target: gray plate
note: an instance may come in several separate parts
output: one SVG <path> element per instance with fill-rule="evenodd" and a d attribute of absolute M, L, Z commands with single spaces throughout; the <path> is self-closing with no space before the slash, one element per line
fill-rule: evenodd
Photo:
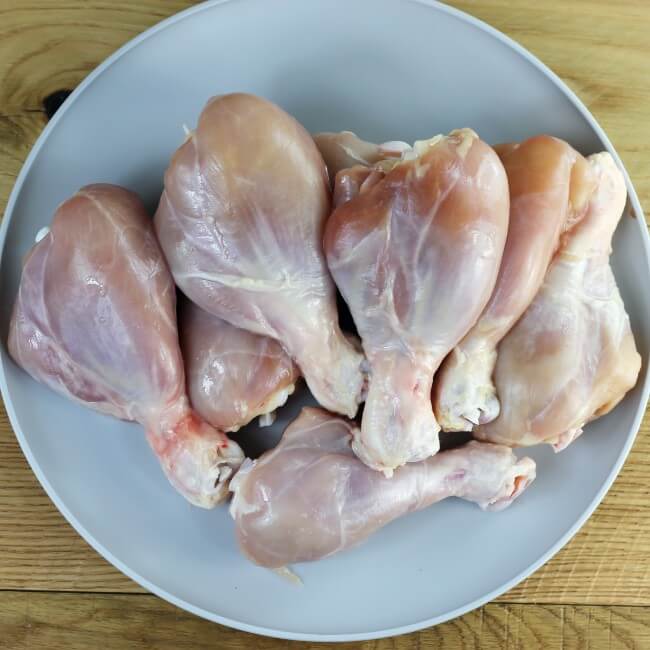
<path fill-rule="evenodd" d="M 636 194 L 629 183 L 629 214 L 620 225 L 614 241 L 614 267 L 645 365 L 638 385 L 614 412 L 589 426 L 586 434 L 557 457 L 548 449 L 533 449 L 539 476 L 532 488 L 507 512 L 487 515 L 468 503 L 450 500 L 388 526 L 361 547 L 318 563 L 296 567 L 305 584 L 299 588 L 245 561 L 238 553 L 226 508 L 208 512 L 189 507 L 167 484 L 138 427 L 103 417 L 68 402 L 33 382 L 2 352 L 2 390 L 15 433 L 37 477 L 63 515 L 94 548 L 131 578 L 162 597 L 198 615 L 237 628 L 280 637 L 320 640 L 362 639 L 402 633 L 445 621 L 492 599 L 534 571 L 574 535 L 606 493 L 632 445 L 648 396 L 647 363 L 650 343 L 648 235 Z M 280 104 L 312 131 L 350 129 L 374 141 L 421 138 L 469 125 L 489 142 L 521 139 L 541 131 L 563 137 L 585 154 L 613 147 L 587 110 L 549 70 L 502 34 L 459 12 L 434 3 L 390 0 L 356 0 L 345 5 L 323 0 L 237 0 L 207 3 L 184 12 L 136 38 L 91 74 L 49 124 L 28 158 L 11 195 L 2 227 L 1 300 L 5 306 L 0 332 L 5 341 L 9 312 L 19 280 L 22 259 L 38 229 L 48 223 L 57 204 L 84 184 L 97 181 L 117 183 L 134 189 L 154 208 L 168 158 L 183 139 L 182 124 L 193 125 L 208 96 L 240 89 L 260 94 Z"/>

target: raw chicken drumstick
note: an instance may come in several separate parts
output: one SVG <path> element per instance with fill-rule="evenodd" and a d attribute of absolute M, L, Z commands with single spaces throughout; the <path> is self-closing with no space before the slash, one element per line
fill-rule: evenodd
<path fill-rule="evenodd" d="M 507 234 L 509 202 L 506 174 L 496 153 L 468 128 L 418 143 L 388 170 L 372 168 L 357 195 L 337 208 L 328 221 L 324 241 L 329 267 L 357 325 L 370 366 L 369 390 L 360 431 L 353 442 L 353 448 L 363 463 L 389 474 L 402 464 L 423 460 L 439 451 L 438 427 L 430 400 L 433 375 L 446 355 L 470 329 L 485 306 L 494 287 Z M 350 173 L 363 168 L 356 167 L 337 174 L 337 186 Z"/>
<path fill-rule="evenodd" d="M 548 442 L 558 451 L 570 444 L 581 432 L 586 423 L 610 411 L 635 384 L 640 370 L 641 359 L 636 349 L 628 318 L 609 263 L 612 237 L 625 205 L 626 191 L 623 177 L 609 153 L 599 153 L 587 158 L 597 184 L 584 217 L 570 232 L 550 266 L 541 289 L 523 316 L 499 345 L 495 374 L 495 383 L 501 404 L 500 416 L 490 423 L 477 427 L 473 433 L 477 438 L 515 446 Z"/>
<path fill-rule="evenodd" d="M 326 408 L 352 417 L 356 413 L 365 381 L 361 369 L 363 357 L 343 335 L 338 324 L 334 286 L 327 269 L 322 248 L 323 227 L 331 206 L 326 167 L 315 143 L 299 123 L 274 104 L 252 95 L 232 94 L 211 99 L 200 116 L 198 126 L 174 155 L 165 176 L 165 187 L 155 219 L 157 233 L 177 284 L 191 300 L 208 312 L 240 328 L 278 340 L 296 362 L 315 398 Z"/>
<path fill-rule="evenodd" d="M 446 359 L 435 379 L 434 392 L 434 411 L 443 431 L 471 431 L 476 424 L 489 422 L 499 415 L 499 403 L 492 380 L 498 344 L 520 317 L 538 292 L 562 234 L 583 216 L 595 182 L 585 159 L 566 143 L 553 137 L 541 135 L 520 143 L 496 146 L 507 173 L 510 192 L 510 219 L 507 239 L 496 285 L 491 298 L 476 324 Z"/>
<path fill-rule="evenodd" d="M 211 508 L 226 497 L 228 479 L 244 458 L 239 447 L 192 412 L 185 391 L 185 379 L 176 326 L 174 283 L 152 229 L 152 223 L 136 194 L 112 185 L 89 185 L 58 207 L 48 234 L 33 247 L 26 260 L 10 326 L 8 349 L 14 360 L 40 382 L 71 399 L 103 413 L 142 424 L 150 444 L 171 484 L 191 503 Z"/>
<path fill-rule="evenodd" d="M 360 543 L 377 530 L 397 518 L 452 496 L 475 502 L 486 510 L 499 510 L 508 506 L 535 479 L 535 462 L 529 458 L 517 459 L 510 448 L 473 441 L 453 450 L 441 452 L 432 458 L 398 469 L 390 479 L 364 465 L 355 456 L 349 444 L 356 432 L 352 423 L 314 408 L 305 408 L 297 419 L 286 429 L 278 446 L 254 462 L 246 461 L 231 483 L 234 496 L 230 510 L 235 521 L 237 538 L 243 553 L 255 563 L 272 569 L 298 562 L 317 560 Z"/>
<path fill-rule="evenodd" d="M 283 404 L 294 390 L 299 374 L 298 369 L 277 341 L 238 328 L 206 312 L 185 298 L 181 303 L 179 311 L 179 333 L 187 377 L 188 392 L 192 406 L 210 424 L 223 431 L 236 431 L 258 416 L 266 416 L 265 421 L 272 420 L 272 413 Z"/>

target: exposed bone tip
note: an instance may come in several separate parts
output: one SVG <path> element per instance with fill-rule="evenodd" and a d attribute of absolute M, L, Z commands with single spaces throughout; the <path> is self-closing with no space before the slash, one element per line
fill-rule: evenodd
<path fill-rule="evenodd" d="M 48 235 L 50 231 L 50 228 L 46 226 L 46 227 L 41 228 L 37 233 L 35 237 L 35 243 L 38 243 Z"/>

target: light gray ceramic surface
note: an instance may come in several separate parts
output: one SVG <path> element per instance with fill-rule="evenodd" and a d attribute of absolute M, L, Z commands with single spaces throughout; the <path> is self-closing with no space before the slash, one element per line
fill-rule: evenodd
<path fill-rule="evenodd" d="M 538 480 L 507 512 L 488 514 L 467 503 L 450 500 L 388 526 L 361 547 L 321 562 L 295 567 L 305 586 L 297 587 L 274 574 L 251 565 L 238 554 L 226 508 L 208 512 L 191 507 L 169 487 L 138 427 L 104 417 L 68 402 L 35 383 L 2 352 L 2 390 L 15 432 L 32 468 L 56 505 L 85 539 L 118 568 L 156 594 L 201 616 L 238 628 L 281 637 L 335 640 L 377 637 L 414 630 L 452 618 L 500 594 L 539 567 L 573 535 L 604 495 L 629 451 L 648 397 L 647 365 L 650 336 L 648 237 L 637 198 L 629 184 L 630 204 L 614 240 L 614 268 L 644 362 L 639 384 L 613 413 L 595 422 L 571 448 L 556 456 L 547 448 L 530 451 L 538 462 Z M 76 90 L 46 129 L 25 164 L 8 205 L 2 229 L 0 334 L 5 341 L 10 310 L 19 280 L 21 260 L 41 226 L 47 225 L 57 204 L 87 182 L 113 182 L 135 190 L 154 208 L 169 156 L 183 139 L 182 124 L 193 125 L 208 96 L 238 90 L 260 94 L 280 104 L 312 131 L 350 129 L 371 140 L 412 140 L 470 125 L 488 142 L 521 139 L 541 131 L 563 137 L 585 154 L 612 147 L 592 117 L 557 78 L 516 44 L 472 18 L 438 4 L 401 0 L 357 0 L 345 3 L 328 0 L 234 0 L 208 3 L 174 17 L 131 42 L 99 68 Z M 286 413 L 271 435 L 275 437 L 287 420 Z M 297 400 L 287 410 L 297 412 Z"/>

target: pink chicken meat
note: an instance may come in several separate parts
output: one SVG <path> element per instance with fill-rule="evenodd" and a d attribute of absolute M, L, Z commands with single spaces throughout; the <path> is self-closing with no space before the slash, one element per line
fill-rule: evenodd
<path fill-rule="evenodd" d="M 474 324 L 489 299 L 495 283 L 507 234 L 509 202 L 506 174 L 496 153 L 470 129 L 464 129 L 418 143 L 390 165 L 365 169 L 357 167 L 338 173 L 336 181 L 338 187 L 351 174 L 366 173 L 357 193 L 339 206 L 329 219 L 324 240 L 329 267 L 356 323 L 370 367 L 368 394 L 361 427 L 353 442 L 353 449 L 367 465 L 388 474 L 405 463 L 423 460 L 439 451 L 438 424 L 432 411 L 431 394 L 433 375 L 445 357 Z"/>
<path fill-rule="evenodd" d="M 314 135 L 314 140 L 326 164 L 331 182 L 333 183 L 339 171 L 356 166 L 371 167 L 385 160 L 400 159 L 403 153 L 411 149 L 407 143 L 399 141 L 393 141 L 377 144 L 363 140 L 351 131 L 343 131 L 341 132 L 325 132 Z"/>
<path fill-rule="evenodd" d="M 498 419 L 475 428 L 474 437 L 514 446 L 532 445 L 544 442 L 552 445 L 556 451 L 563 449 L 577 437 L 586 423 L 610 411 L 636 383 L 641 364 L 627 315 L 609 263 L 612 237 L 625 206 L 626 190 L 622 174 L 608 152 L 590 156 L 587 160 L 595 180 L 595 188 L 590 198 L 585 216 L 569 233 L 550 266 L 540 290 L 526 312 L 499 345 L 494 381 L 502 405 Z"/>
<path fill-rule="evenodd" d="M 165 188 L 155 218 L 156 229 L 176 282 L 187 296 L 206 311 L 238 327 L 278 340 L 300 369 L 314 397 L 328 409 L 354 417 L 363 389 L 362 356 L 339 330 L 334 287 L 325 262 L 322 246 L 323 228 L 330 209 L 330 194 L 325 164 L 309 133 L 294 119 L 272 103 L 251 95 L 239 93 L 212 98 L 203 111 L 196 129 L 174 155 L 165 176 Z"/>
<path fill-rule="evenodd" d="M 424 461 L 401 468 L 389 479 L 360 462 L 352 451 L 351 442 L 356 433 L 353 423 L 316 409 L 306 408 L 286 430 L 278 446 L 253 462 L 247 460 L 231 483 L 234 494 L 231 509 L 241 550 L 252 561 L 265 567 L 278 568 L 294 563 L 320 559 L 356 545 L 393 520 L 449 497 L 456 497 L 477 503 L 482 509 L 499 510 L 508 506 L 535 479 L 535 463 L 529 458 L 517 459 L 508 447 L 473 441 L 456 449 L 442 452 Z"/>
<path fill-rule="evenodd" d="M 434 392 L 434 410 L 442 429 L 448 431 L 471 431 L 476 424 L 489 422 L 498 416 L 499 404 L 492 378 L 497 355 L 497 345 L 517 321 L 537 294 L 562 234 L 583 217 L 594 182 L 587 161 L 564 141 L 541 134 L 518 144 L 499 145 L 495 148 L 502 160 L 508 177 L 510 194 L 510 219 L 507 239 L 496 285 L 489 301 L 478 321 L 447 358 L 436 378 Z"/>
<path fill-rule="evenodd" d="M 136 194 L 112 185 L 89 185 L 59 206 L 47 235 L 33 247 L 26 259 L 10 326 L 9 351 L 14 360 L 39 381 L 72 400 L 106 414 L 140 423 L 171 484 L 192 504 L 212 508 L 227 495 L 228 480 L 244 458 L 240 448 L 219 431 L 212 428 L 191 410 L 185 390 L 185 378 L 176 325 L 174 284 L 153 232 L 151 221 Z"/>
<path fill-rule="evenodd" d="M 265 420 L 271 420 L 273 412 L 285 403 L 294 390 L 299 374 L 298 369 L 277 341 L 238 328 L 206 312 L 187 300 L 182 300 L 179 312 L 179 332 L 187 377 L 188 391 L 192 406 L 208 422 L 215 427 L 224 431 L 236 431 L 258 416 L 265 416 Z"/>

